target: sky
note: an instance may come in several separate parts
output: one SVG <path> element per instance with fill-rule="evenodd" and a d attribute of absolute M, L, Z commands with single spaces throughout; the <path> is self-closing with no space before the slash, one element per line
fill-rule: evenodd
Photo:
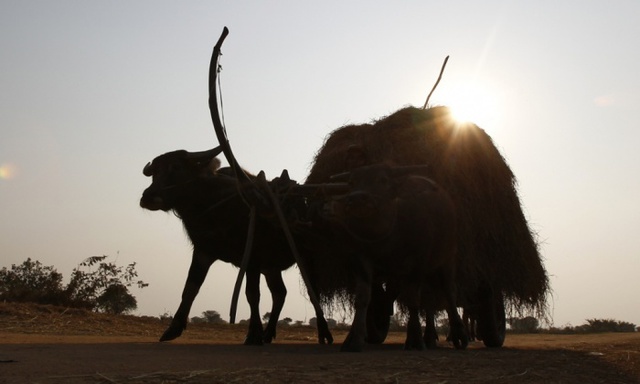
<path fill-rule="evenodd" d="M 286 168 L 294 180 L 304 181 L 315 153 L 331 131 L 347 123 L 367 123 L 409 105 L 422 106 L 446 55 L 451 55 L 443 77 L 430 103 L 450 106 L 458 115 L 473 121 L 489 133 L 518 178 L 521 202 L 532 229 L 538 234 L 552 289 L 549 313 L 555 326 L 579 325 L 592 318 L 608 318 L 640 324 L 639 274 L 640 268 L 640 130 L 637 121 L 640 110 L 640 51 L 638 47 L 640 3 L 636 1 L 445 1 L 184 1 L 24 1 L 0 0 L 0 267 L 9 267 L 30 258 L 55 267 L 68 280 L 72 269 L 88 256 L 107 255 L 120 266 L 135 262 L 140 278 L 151 285 L 131 292 L 138 298 L 138 313 L 153 316 L 175 313 L 190 262 L 191 247 L 178 218 L 171 214 L 141 210 L 138 198 L 151 181 L 142 175 L 142 167 L 159 154 L 178 149 L 201 151 L 217 145 L 208 110 L 207 79 L 211 50 L 225 25 L 230 29 L 221 56 L 224 116 L 231 145 L 241 165 L 253 173 L 264 170 L 270 179 Z M 216 261 L 193 307 L 191 316 L 215 309 L 227 320 L 236 268 Z M 289 294 L 281 317 L 305 321 L 314 316 L 296 267 L 284 273 Z M 248 318 L 249 308 L 241 294 L 237 318 Z M 261 312 L 270 310 L 270 297 L 263 283 Z"/>

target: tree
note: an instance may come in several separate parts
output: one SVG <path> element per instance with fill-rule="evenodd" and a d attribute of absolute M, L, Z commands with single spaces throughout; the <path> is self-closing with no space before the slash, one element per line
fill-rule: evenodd
<path fill-rule="evenodd" d="M 125 313 L 137 308 L 137 299 L 130 293 L 125 285 L 117 283 L 115 283 L 106 287 L 100 296 L 97 297 L 95 308 L 102 312 L 114 314 L 118 314 Z"/>
<path fill-rule="evenodd" d="M 535 317 L 530 316 L 522 318 L 513 318 L 509 319 L 509 323 L 513 332 L 520 333 L 535 333 L 539 331 L 539 321 Z"/>
<path fill-rule="evenodd" d="M 10 271 L 4 266 L 0 272 L 0 300 L 14 302 L 33 302 L 41 304 L 63 304 L 64 298 L 62 295 L 62 275 L 55 270 L 52 266 L 44 266 L 38 261 L 33 261 L 29 258 L 20 265 L 12 264 Z"/>
<path fill-rule="evenodd" d="M 217 311 L 213 310 L 207 310 L 202 313 L 202 317 L 204 318 L 207 323 L 216 324 L 222 324 L 227 323 L 221 317 L 221 316 Z"/>
<path fill-rule="evenodd" d="M 293 320 L 291 318 L 287 317 L 285 317 L 285 318 L 278 321 L 278 325 L 285 326 L 289 326 Z"/>
<path fill-rule="evenodd" d="M 396 312 L 390 319 L 390 323 L 389 330 L 392 331 L 403 331 L 406 329 L 405 324 L 405 316 L 400 313 L 401 312 Z"/>
<path fill-rule="evenodd" d="M 32 302 L 43 304 L 63 305 L 78 308 L 83 308 L 106 313 L 119 314 L 128 312 L 137 308 L 137 302 L 134 296 L 129 292 L 129 288 L 135 284 L 141 289 L 149 285 L 141 280 L 136 280 L 137 274 L 134 262 L 125 267 L 119 267 L 112 263 L 105 262 L 106 256 L 94 256 L 83 260 L 73 272 L 68 285 L 62 286 L 62 275 L 52 266 L 44 266 L 38 261 L 33 261 L 29 258 L 20 265 L 12 265 L 10 270 L 4 267 L 0 270 L 0 300 L 18 302 Z M 95 270 L 91 269 L 96 266 Z"/>
<path fill-rule="evenodd" d="M 270 312 L 266 312 L 262 317 L 263 322 L 266 323 L 270 320 L 271 313 Z"/>
<path fill-rule="evenodd" d="M 335 319 L 327 318 L 326 321 L 329 328 L 332 329 L 336 327 L 337 326 L 337 322 Z M 309 325 L 313 327 L 317 327 L 317 318 L 315 317 L 313 317 L 309 319 Z"/>
<path fill-rule="evenodd" d="M 114 314 L 120 314 L 129 312 L 137 308 L 137 302 L 134 296 L 129 292 L 129 288 L 135 284 L 141 289 L 149 285 L 141 280 L 135 280 L 138 276 L 135 266 L 135 262 L 128 265 L 124 269 L 110 262 L 104 262 L 108 255 L 90 257 L 84 260 L 73 270 L 70 281 L 65 290 L 66 295 L 70 304 L 76 307 L 83 307 L 102 312 Z M 93 269 L 97 264 L 97 269 Z"/>
<path fill-rule="evenodd" d="M 610 319 L 586 319 L 587 324 L 584 325 L 585 331 L 591 333 L 614 332 L 635 332 L 635 324 L 627 322 Z"/>

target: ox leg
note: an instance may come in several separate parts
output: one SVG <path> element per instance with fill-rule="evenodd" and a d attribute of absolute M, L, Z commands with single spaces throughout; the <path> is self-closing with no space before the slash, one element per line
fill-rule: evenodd
<path fill-rule="evenodd" d="M 425 350 L 425 344 L 422 336 L 422 332 L 419 311 L 420 313 L 420 293 L 421 293 L 419 285 L 411 284 L 404 294 L 406 306 L 407 305 L 409 313 L 409 317 L 407 325 L 407 335 L 404 347 L 405 350 Z"/>
<path fill-rule="evenodd" d="M 404 347 L 405 350 L 425 350 L 425 345 L 424 341 L 422 337 L 422 332 L 420 320 L 419 312 L 418 308 L 412 306 L 409 310 L 409 317 L 407 325 L 407 336 Z"/>
<path fill-rule="evenodd" d="M 428 349 L 432 349 L 437 348 L 437 344 L 438 338 L 437 332 L 435 324 L 435 312 L 431 309 L 426 310 L 425 329 L 424 336 L 423 338 L 425 345 Z"/>
<path fill-rule="evenodd" d="M 315 312 L 317 325 L 318 336 L 318 340 L 319 344 L 333 344 L 333 337 L 329 329 L 328 324 L 325 318 L 323 310 L 319 303 L 315 303 L 311 300 Z M 318 285 L 316 282 L 316 277 L 311 273 L 310 279 L 310 283 L 312 287 L 314 292 L 319 293 Z M 305 266 L 309 271 L 309 266 Z"/>
<path fill-rule="evenodd" d="M 198 293 L 201 286 L 205 279 L 209 269 L 215 259 L 204 253 L 194 250 L 188 276 L 182 293 L 181 302 L 168 329 L 161 336 L 160 341 L 170 341 L 180 336 L 187 325 L 189 313 L 194 300 Z"/>
<path fill-rule="evenodd" d="M 359 272 L 356 278 L 355 303 L 354 304 L 355 313 L 353 322 L 350 331 L 341 347 L 341 351 L 346 352 L 361 352 L 365 343 L 366 332 L 367 310 L 371 299 L 372 283 L 372 267 L 367 263 L 363 263 L 363 265 L 358 267 Z"/>
<path fill-rule="evenodd" d="M 263 330 L 259 307 L 260 297 L 260 289 L 259 285 L 260 281 L 260 271 L 251 268 L 247 270 L 246 279 L 246 287 L 245 289 L 246 297 L 250 307 L 250 314 L 249 329 L 244 342 L 245 345 L 263 345 Z"/>
<path fill-rule="evenodd" d="M 455 298 L 455 289 L 452 284 L 448 284 L 449 288 L 447 292 L 447 311 L 449 322 L 450 332 L 447 339 L 453 343 L 456 349 L 465 349 L 468 344 L 468 337 L 466 333 L 465 327 L 457 310 Z"/>
<path fill-rule="evenodd" d="M 475 326 L 475 318 L 471 311 L 468 307 L 463 307 L 463 313 L 462 320 L 466 331 L 468 336 L 469 341 L 476 341 Z"/>
<path fill-rule="evenodd" d="M 333 337 L 329 329 L 328 324 L 325 318 L 323 310 L 321 306 L 318 302 L 314 303 L 312 299 L 312 302 L 316 317 L 317 328 L 318 334 L 318 340 L 319 344 L 333 344 Z M 317 284 L 315 282 L 314 277 L 312 274 L 310 283 L 312 286 L 315 293 L 318 294 Z"/>
<path fill-rule="evenodd" d="M 333 338 L 331 332 L 329 331 L 328 324 L 325 318 L 322 308 L 318 305 L 315 309 L 317 326 L 318 334 L 318 340 L 319 344 L 333 344 Z"/>
<path fill-rule="evenodd" d="M 287 292 L 286 287 L 283 281 L 281 271 L 270 270 L 265 272 L 264 273 L 268 287 L 271 293 L 272 299 L 272 309 L 268 324 L 263 335 L 263 342 L 269 344 L 276 338 L 276 328 L 285 300 Z"/>

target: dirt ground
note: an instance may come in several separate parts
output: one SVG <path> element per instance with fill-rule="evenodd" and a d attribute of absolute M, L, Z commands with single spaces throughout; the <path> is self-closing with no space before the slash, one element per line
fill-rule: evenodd
<path fill-rule="evenodd" d="M 315 330 L 309 327 L 282 327 L 274 344 L 257 347 L 242 346 L 245 326 L 191 324 L 180 339 L 163 344 L 156 341 L 167 325 L 156 318 L 127 316 L 107 316 L 79 310 L 47 306 L 0 304 L 0 383 L 307 383 L 582 383 L 640 383 L 640 333 L 573 335 L 509 335 L 502 349 L 487 349 L 480 343 L 472 343 L 466 351 L 458 351 L 443 342 L 436 351 L 402 351 L 403 333 L 391 333 L 384 345 L 368 346 L 363 353 L 339 353 L 339 345 L 346 335 L 345 331 L 335 331 L 336 344 L 332 345 L 316 345 Z"/>

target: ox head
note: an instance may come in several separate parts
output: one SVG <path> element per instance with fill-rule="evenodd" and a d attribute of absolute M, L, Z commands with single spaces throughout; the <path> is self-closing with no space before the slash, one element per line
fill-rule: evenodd
<path fill-rule="evenodd" d="M 210 150 L 199 152 L 189 152 L 182 150 L 167 153 L 157 157 L 143 168 L 144 175 L 152 178 L 152 183 L 143 193 L 140 203 L 140 207 L 150 210 L 160 210 L 167 211 L 175 208 L 175 204 L 185 197 L 186 187 L 201 178 L 210 177 L 220 168 L 220 162 L 216 157 L 221 151 L 220 146 Z"/>
<path fill-rule="evenodd" d="M 391 166 L 384 164 L 377 164 L 357 168 L 349 172 L 333 176 L 332 179 L 339 181 L 348 181 L 349 187 L 349 193 L 333 199 L 330 210 L 334 220 L 340 223 L 351 233 L 360 238 L 371 240 L 379 239 L 389 234 L 394 228 L 398 214 L 397 210 L 398 190 L 404 181 L 404 177 L 413 174 L 424 174 L 428 166 Z"/>

